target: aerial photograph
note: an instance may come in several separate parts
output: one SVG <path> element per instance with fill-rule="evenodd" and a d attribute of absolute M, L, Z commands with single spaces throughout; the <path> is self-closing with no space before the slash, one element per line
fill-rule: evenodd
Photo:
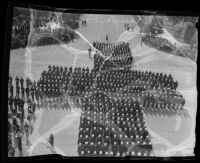
<path fill-rule="evenodd" d="M 71 12 L 67 10 L 58 8 L 53 9 L 14 7 L 12 19 L 12 29 L 10 47 L 8 86 L 8 157 L 25 157 L 58 154 L 63 156 L 84 157 L 153 157 L 194 156 L 196 137 L 195 133 L 197 106 L 197 65 L 198 43 L 198 30 L 196 26 L 199 17 L 156 14 L 110 14 Z"/>

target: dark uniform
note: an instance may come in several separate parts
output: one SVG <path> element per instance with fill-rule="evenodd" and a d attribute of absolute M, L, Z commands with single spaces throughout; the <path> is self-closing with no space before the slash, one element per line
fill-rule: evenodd
<path fill-rule="evenodd" d="M 39 98 L 39 91 L 37 90 L 35 90 L 36 101 L 38 102 Z"/>
<path fill-rule="evenodd" d="M 51 148 L 54 148 L 54 137 L 52 133 L 49 138 L 49 142 L 51 146 Z"/>
<path fill-rule="evenodd" d="M 16 96 L 14 99 L 14 105 L 13 114 L 15 115 L 17 113 L 18 103 L 18 98 Z"/>
<path fill-rule="evenodd" d="M 12 112 L 13 109 L 13 99 L 11 95 L 8 100 L 9 100 L 9 107 Z"/>
<path fill-rule="evenodd" d="M 106 35 L 106 41 L 108 41 L 108 35 Z"/>
<path fill-rule="evenodd" d="M 24 79 L 21 77 L 20 81 L 21 87 L 22 89 L 23 85 Z"/>
<path fill-rule="evenodd" d="M 19 131 L 18 130 L 15 136 L 16 139 L 19 152 L 19 157 L 22 157 L 23 156 L 22 147 L 22 133 Z"/>
<path fill-rule="evenodd" d="M 28 100 L 29 97 L 29 87 L 27 87 L 25 91 L 26 91 L 26 96 Z"/>
<path fill-rule="evenodd" d="M 27 121 L 24 126 L 24 128 L 26 135 L 26 146 L 30 145 L 29 144 L 29 124 L 28 126 Z"/>
<path fill-rule="evenodd" d="M 21 87 L 21 98 L 24 99 L 25 92 L 25 88 L 23 87 Z"/>
<path fill-rule="evenodd" d="M 20 87 L 18 86 L 16 86 L 16 95 L 19 96 L 20 94 Z"/>
<path fill-rule="evenodd" d="M 49 72 L 50 71 L 52 70 L 51 65 L 48 66 L 48 67 Z"/>
<path fill-rule="evenodd" d="M 9 76 L 9 86 L 13 85 L 12 84 L 12 78 L 13 77 Z"/>
<path fill-rule="evenodd" d="M 17 75 L 15 79 L 16 83 L 16 87 L 19 86 L 19 79 Z"/>
<path fill-rule="evenodd" d="M 20 100 L 20 105 L 21 117 L 23 120 L 24 116 L 24 100 Z"/>
<path fill-rule="evenodd" d="M 28 114 L 31 114 L 32 112 L 32 106 L 31 102 L 28 102 Z"/>
<path fill-rule="evenodd" d="M 33 85 L 30 89 L 31 97 L 33 101 L 34 99 L 34 90 Z"/>
<path fill-rule="evenodd" d="M 13 86 L 11 84 L 10 89 L 10 94 L 13 98 Z"/>
<path fill-rule="evenodd" d="M 30 84 L 30 80 L 27 76 L 26 81 L 26 87 L 29 88 Z"/>
<path fill-rule="evenodd" d="M 91 59 L 91 50 L 92 52 L 91 48 L 88 49 L 89 56 Z"/>

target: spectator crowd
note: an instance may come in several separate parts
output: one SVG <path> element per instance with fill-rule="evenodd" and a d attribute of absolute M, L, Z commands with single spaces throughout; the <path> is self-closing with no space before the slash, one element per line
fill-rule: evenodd
<path fill-rule="evenodd" d="M 25 146 L 28 147 L 30 145 L 29 136 L 33 131 L 33 123 L 35 120 L 35 115 L 36 105 L 34 100 L 35 88 L 35 81 L 33 84 L 31 81 L 28 77 L 25 79 L 21 77 L 20 79 L 17 75 L 15 79 L 15 84 L 13 84 L 13 79 L 10 75 L 8 84 L 9 88 L 8 91 L 9 95 L 8 102 L 8 155 L 12 157 L 16 156 L 16 151 L 18 151 L 19 156 L 23 156 L 23 150 Z M 22 141 L 24 138 L 24 136 L 26 141 L 25 145 L 24 145 Z M 26 81 L 26 85 L 25 87 L 25 83 Z"/>

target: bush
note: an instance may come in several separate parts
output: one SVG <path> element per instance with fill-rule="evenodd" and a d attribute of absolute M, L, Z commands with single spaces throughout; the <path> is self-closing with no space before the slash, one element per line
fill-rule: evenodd
<path fill-rule="evenodd" d="M 164 45 L 159 48 L 160 50 L 168 53 L 172 53 L 173 51 L 171 47 L 166 45 Z"/>
<path fill-rule="evenodd" d="M 185 32 L 184 39 L 185 42 L 190 44 L 193 37 L 195 33 L 195 29 L 196 30 L 194 26 L 188 25 Z"/>
<path fill-rule="evenodd" d="M 173 51 L 177 48 L 172 44 L 167 40 L 167 39 L 159 37 L 156 37 L 152 35 L 147 35 L 143 37 L 142 40 L 146 45 L 154 48 L 158 50 L 163 51 L 169 53 L 173 53 Z"/>

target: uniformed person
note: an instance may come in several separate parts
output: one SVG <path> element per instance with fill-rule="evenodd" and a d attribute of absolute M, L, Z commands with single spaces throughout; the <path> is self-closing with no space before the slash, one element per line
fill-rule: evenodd
<path fill-rule="evenodd" d="M 30 84 L 30 80 L 27 76 L 26 81 L 26 88 L 29 88 Z"/>
<path fill-rule="evenodd" d="M 19 79 L 17 75 L 15 79 L 16 85 L 16 87 L 19 86 Z"/>
<path fill-rule="evenodd" d="M 49 143 L 51 148 L 54 148 L 54 137 L 52 133 L 49 138 Z"/>
<path fill-rule="evenodd" d="M 27 122 L 25 122 L 24 128 L 26 136 L 26 146 L 29 146 L 30 142 L 29 144 L 29 126 Z"/>
<path fill-rule="evenodd" d="M 12 98 L 13 96 L 13 86 L 11 84 L 10 89 L 10 94 Z"/>
<path fill-rule="evenodd" d="M 25 97 L 25 88 L 23 87 L 21 87 L 21 98 L 24 99 Z"/>
<path fill-rule="evenodd" d="M 25 91 L 26 93 L 26 99 L 29 99 L 29 87 L 26 87 Z"/>
<path fill-rule="evenodd" d="M 20 80 L 20 84 L 22 89 L 24 80 L 21 76 Z"/>
<path fill-rule="evenodd" d="M 9 106 L 11 112 L 13 109 L 13 99 L 11 95 L 8 100 L 9 100 Z"/>
<path fill-rule="evenodd" d="M 23 136 L 20 130 L 21 129 L 18 129 L 15 135 L 15 140 L 16 138 L 17 145 L 19 152 L 19 157 L 22 157 L 23 156 L 22 145 L 22 136 Z"/>
<path fill-rule="evenodd" d="M 12 80 L 13 80 L 11 76 L 9 76 L 9 87 L 12 86 Z"/>
<path fill-rule="evenodd" d="M 35 91 L 33 86 L 31 86 L 30 91 L 31 97 L 34 102 L 34 95 Z"/>
<path fill-rule="evenodd" d="M 16 86 L 16 96 L 20 96 L 20 87 L 18 86 Z"/>

